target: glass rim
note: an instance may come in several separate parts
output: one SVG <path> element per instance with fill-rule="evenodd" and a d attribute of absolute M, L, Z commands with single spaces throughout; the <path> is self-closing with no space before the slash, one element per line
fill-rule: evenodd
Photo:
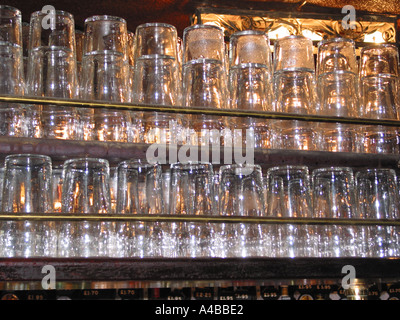
<path fill-rule="evenodd" d="M 118 163 L 117 167 L 116 167 L 118 170 L 123 169 L 136 168 L 140 167 L 149 168 L 161 168 L 161 165 L 158 163 L 153 164 L 148 162 L 143 162 L 139 159 L 129 159 Z"/>
<path fill-rule="evenodd" d="M 69 12 L 62 10 L 55 10 L 56 16 L 63 16 L 68 18 L 74 21 L 74 15 Z M 41 11 L 36 11 L 31 14 L 31 19 L 38 17 L 45 16 L 49 15 L 48 14 L 48 13 Z"/>
<path fill-rule="evenodd" d="M 29 165 L 29 162 L 34 161 L 39 161 L 39 163 L 47 163 L 51 164 L 52 160 L 50 156 L 37 154 L 13 154 L 11 155 L 7 155 L 5 158 L 5 166 L 10 165 L 17 165 L 17 163 L 12 163 L 12 161 L 16 161 L 21 160 L 27 161 L 23 164 L 20 164 L 25 166 Z"/>
<path fill-rule="evenodd" d="M 308 166 L 302 165 L 285 165 L 281 166 L 275 166 L 267 169 L 267 173 L 274 172 L 283 171 L 287 172 L 289 170 L 304 170 L 308 175 L 310 171 L 310 170 Z"/>
<path fill-rule="evenodd" d="M 397 177 L 396 172 L 394 169 L 390 168 L 363 168 L 365 169 L 361 169 L 357 170 L 356 175 L 357 176 L 364 173 L 383 173 L 381 174 L 389 172 L 395 176 L 393 177 Z"/>
<path fill-rule="evenodd" d="M 121 17 L 110 15 L 94 15 L 85 19 L 84 24 L 92 22 L 103 21 L 115 21 L 120 22 L 126 25 L 127 23 L 126 19 L 125 19 Z"/>
<path fill-rule="evenodd" d="M 15 7 L 8 5 L 0 5 L 0 13 L 3 10 L 9 10 L 7 11 L 14 13 L 15 15 L 13 16 L 21 18 L 22 17 L 22 13 L 21 10 Z M 0 16 L 2 16 L 1 14 Z"/>
<path fill-rule="evenodd" d="M 186 163 L 177 162 L 179 163 L 174 163 L 170 164 L 170 168 L 169 168 L 171 171 L 175 169 L 189 169 L 193 167 L 196 168 L 203 168 L 211 171 L 209 172 L 212 173 L 213 173 L 213 167 L 212 163 L 208 162 L 194 161 L 190 161 Z"/>
<path fill-rule="evenodd" d="M 86 157 L 88 158 L 83 157 L 85 158 L 75 158 L 66 160 L 63 164 L 63 168 L 64 170 L 69 168 L 73 165 L 84 164 L 84 166 L 77 167 L 72 169 L 80 170 L 78 169 L 82 168 L 87 168 L 89 164 L 91 164 L 98 165 L 94 167 L 96 167 L 103 168 L 101 167 L 109 168 L 109 162 L 107 159 L 99 158 L 94 158 Z"/>
<path fill-rule="evenodd" d="M 233 164 L 221 165 L 219 170 L 220 172 L 224 170 L 234 169 L 239 168 L 256 168 L 262 170 L 262 169 L 261 165 L 254 163 L 255 164 L 245 163 L 241 164 L 235 163 Z"/>
<path fill-rule="evenodd" d="M 313 177 L 314 175 L 319 173 L 334 172 L 345 172 L 353 174 L 354 172 L 354 171 L 351 167 L 341 166 L 333 166 L 329 167 L 317 168 L 312 171 L 312 172 Z"/>

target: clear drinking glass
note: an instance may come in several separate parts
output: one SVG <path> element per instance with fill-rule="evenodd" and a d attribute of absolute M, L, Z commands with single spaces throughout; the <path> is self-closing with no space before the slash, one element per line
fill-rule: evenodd
<path fill-rule="evenodd" d="M 187 27 L 183 32 L 183 65 L 191 61 L 201 59 L 207 59 L 220 61 L 225 67 L 225 60 L 226 56 L 223 30 L 217 26 L 197 24 Z"/>
<path fill-rule="evenodd" d="M 169 213 L 172 215 L 181 215 L 196 216 L 200 215 L 209 216 L 215 215 L 213 177 L 214 171 L 211 163 L 190 163 L 186 164 L 180 163 L 171 164 L 170 171 L 170 176 Z M 204 222 L 176 222 L 169 225 L 167 241 L 164 248 L 168 248 L 166 252 L 171 251 L 170 255 L 181 257 L 208 257 L 212 256 L 212 243 L 214 232 L 214 228 L 212 224 Z"/>
<path fill-rule="evenodd" d="M 221 60 L 209 59 L 198 59 L 196 60 L 192 60 L 185 64 L 183 66 L 182 102 L 184 106 L 191 107 L 227 108 L 227 99 L 228 95 L 227 84 L 227 76 L 225 66 Z"/>
<path fill-rule="evenodd" d="M 229 78 L 230 108 L 235 109 L 244 109 L 266 111 L 274 111 L 272 91 L 271 78 L 270 71 L 268 67 L 264 65 L 252 63 L 242 63 L 242 64 L 231 66 L 229 72 Z"/>
<path fill-rule="evenodd" d="M 323 168 L 315 169 L 312 174 L 313 206 L 313 218 L 319 218 L 352 219 L 357 218 L 357 210 L 354 178 L 352 169 L 347 167 L 332 167 L 330 168 Z M 357 227 L 349 225 L 319 225 L 315 227 L 318 246 L 318 256 L 327 257 L 352 257 L 360 255 L 359 248 L 363 248 L 362 242 L 366 239 L 357 236 Z"/>
<path fill-rule="evenodd" d="M 66 214 L 81 214 L 98 215 L 111 213 L 110 192 L 109 177 L 110 177 L 108 161 L 104 159 L 90 158 L 80 158 L 78 159 L 71 159 L 64 162 L 63 171 L 62 212 Z M 77 221 L 65 221 L 60 225 L 58 246 L 59 250 L 59 256 L 66 257 L 71 257 L 76 256 L 81 257 L 108 256 L 112 254 L 114 248 L 115 232 L 115 222 L 92 220 L 79 220 Z"/>
<path fill-rule="evenodd" d="M 8 155 L 5 160 L 3 189 L 2 202 L 2 211 L 10 213 L 29 214 L 29 213 L 44 214 L 52 212 L 52 191 L 51 187 L 52 173 L 52 162 L 49 156 L 29 154 Z M 1 226 L 3 255 L 10 257 L 54 256 L 56 253 L 56 241 L 57 243 L 56 225 L 54 221 L 38 221 L 33 219 L 31 220 L 11 220 L 2 222 Z"/>
<path fill-rule="evenodd" d="M 347 117 L 360 117 L 359 94 L 357 73 L 344 71 L 336 71 L 334 72 L 321 74 L 318 78 L 317 89 L 319 100 L 319 114 L 328 116 Z"/>
<path fill-rule="evenodd" d="M 270 168 L 267 171 L 266 185 L 267 191 L 267 216 L 271 217 L 286 218 L 308 218 L 312 217 L 312 211 L 311 180 L 309 170 L 306 166 L 279 166 Z M 313 226 L 297 224 L 284 223 L 268 226 L 269 238 L 272 243 L 271 255 L 279 257 L 315 256 L 316 247 Z"/>
<path fill-rule="evenodd" d="M 396 45 L 390 44 L 378 44 L 362 48 L 360 54 L 360 71 L 359 69 L 362 100 L 362 113 L 364 117 L 383 119 L 398 119 L 399 100 L 398 95 L 399 59 L 399 53 Z"/>
<path fill-rule="evenodd" d="M 260 217 L 265 215 L 264 194 L 262 172 L 260 165 L 244 164 L 243 165 L 235 164 L 221 166 L 219 172 L 219 214 L 222 216 L 244 216 Z M 217 231 L 215 237 L 215 241 L 216 255 L 223 257 L 240 257 L 257 256 L 262 249 L 262 228 L 260 224 L 252 223 L 239 222 L 237 223 L 219 223 L 216 225 Z"/>
<path fill-rule="evenodd" d="M 386 75 L 390 75 L 395 77 L 399 77 L 399 53 L 396 45 L 387 43 L 383 43 L 365 47 L 361 49 L 360 54 L 360 78 L 371 76 Z"/>
<path fill-rule="evenodd" d="M 230 37 L 229 48 L 229 62 L 230 67 L 237 65 L 252 63 L 262 65 L 267 68 L 269 75 L 272 71 L 272 56 L 270 46 L 270 42 L 267 33 L 259 30 L 247 30 L 243 31 L 234 32 Z"/>
<path fill-rule="evenodd" d="M 334 38 L 321 41 L 318 45 L 317 61 L 316 72 L 318 76 L 319 76 L 325 73 L 329 73 L 339 71 L 343 71 L 352 73 L 358 76 L 358 67 L 357 58 L 355 50 L 355 44 L 353 40 L 348 38 Z"/>
<path fill-rule="evenodd" d="M 315 67 L 313 51 L 313 45 L 311 39 L 305 37 L 300 35 L 294 35 L 282 38 L 276 40 L 274 46 L 274 53 L 273 64 L 274 74 L 282 71 L 304 71 L 308 72 L 315 73 Z"/>
<path fill-rule="evenodd" d="M 360 84 L 361 90 L 361 115 L 366 118 L 383 119 L 393 119 L 395 120 L 399 118 L 398 112 L 400 105 L 398 91 L 399 93 L 398 87 L 399 85 L 397 76 L 391 76 L 381 75 L 379 76 L 373 76 L 363 77 Z"/>
<path fill-rule="evenodd" d="M 271 123 L 272 139 L 272 147 L 276 149 L 295 150 L 317 150 L 318 146 L 318 128 L 313 123 L 304 121 L 292 120 L 276 120 Z"/>
<path fill-rule="evenodd" d="M 176 27 L 172 25 L 164 23 L 146 23 L 138 26 L 135 31 L 136 37 L 135 60 L 142 56 L 153 56 L 157 55 L 164 56 L 168 56 L 178 61 L 178 36 Z"/>
<path fill-rule="evenodd" d="M 360 218 L 369 219 L 376 219 L 376 225 L 362 227 L 365 235 L 367 243 L 367 249 L 366 256 L 373 257 L 382 257 L 395 256 L 399 254 L 398 247 L 398 232 L 396 227 L 392 226 L 383 226 L 378 224 L 380 219 L 388 219 L 390 220 L 399 218 L 399 213 L 397 181 L 396 172 L 392 169 L 379 168 L 375 169 L 364 169 L 357 172 L 355 176 L 357 195 L 358 211 Z"/>
<path fill-rule="evenodd" d="M 272 82 L 272 57 L 270 47 L 269 38 L 265 32 L 256 30 L 238 31 L 230 36 L 229 49 L 229 75 L 230 107 L 234 109 L 249 109 L 256 110 L 273 111 Z"/>
<path fill-rule="evenodd" d="M 20 9 L 5 5 L 0 5 L 0 94 L 23 95 L 25 87 L 23 52 L 22 29 L 22 15 Z M 17 104 L 0 103 L 0 135 L 5 136 L 15 136 L 20 137 L 26 134 L 24 127 L 25 123 L 24 112 L 24 108 Z"/>
<path fill-rule="evenodd" d="M 181 105 L 181 89 L 180 72 L 177 60 L 173 56 L 159 55 L 143 55 L 136 58 L 135 71 L 133 83 L 133 93 L 132 98 L 134 103 L 165 105 Z"/>
<path fill-rule="evenodd" d="M 25 91 L 25 87 L 24 70 L 22 52 L 22 47 L 8 42 L 0 41 L 0 94 L 24 95 Z M 26 128 L 25 108 L 19 104 L 9 103 L 0 103 L 0 136 L 10 136 L 21 137 L 27 135 Z"/>
<path fill-rule="evenodd" d="M 357 148 L 356 146 L 358 152 L 367 153 L 394 154 L 399 154 L 399 139 L 398 132 L 397 128 L 391 127 L 387 127 L 378 125 L 376 126 L 359 126 L 357 129 Z"/>
<path fill-rule="evenodd" d="M 127 23 L 125 19 L 119 17 L 107 15 L 96 15 L 86 19 L 84 23 L 84 29 L 85 37 L 83 53 L 85 55 L 93 52 L 110 51 L 116 54 L 118 53 L 122 55 L 124 60 L 128 62 L 128 38 Z"/>
<path fill-rule="evenodd" d="M 22 15 L 20 10 L 14 7 L 5 5 L 0 5 L 0 41 L 10 43 L 8 44 L 13 44 L 17 45 L 22 48 L 23 47 L 22 34 Z"/>
<path fill-rule="evenodd" d="M 356 152 L 358 149 L 357 145 L 358 137 L 357 135 L 358 131 L 358 127 L 341 123 L 318 123 L 317 126 L 318 144 L 316 150 L 322 151 L 337 152 Z"/>
<path fill-rule="evenodd" d="M 48 14 L 37 10 L 37 12 L 32 13 L 30 21 L 29 44 L 27 74 L 27 93 L 33 96 L 73 99 L 79 97 L 79 86 L 77 68 L 77 61 L 74 17 L 70 13 L 63 11 L 56 11 L 54 17 L 54 21 L 51 20 L 49 28 L 43 28 L 44 24 L 48 23 Z M 79 138 L 79 124 L 76 108 L 47 105 L 41 106 L 31 106 L 29 122 L 29 133 L 35 137 L 78 140 Z"/>
<path fill-rule="evenodd" d="M 157 215 L 163 213 L 162 178 L 161 173 L 161 166 L 157 164 L 150 164 L 135 160 L 128 160 L 118 164 L 118 184 L 117 207 L 117 214 L 136 215 L 146 215 L 150 214 Z M 136 256 L 140 257 L 149 256 L 161 256 L 162 252 L 162 224 L 157 222 L 145 222 L 141 221 L 133 222 L 126 221 L 117 223 L 117 247 L 120 251 L 119 256 Z"/>
<path fill-rule="evenodd" d="M 110 51 L 94 51 L 84 55 L 82 64 L 81 87 L 81 98 L 87 100 L 95 100 L 113 102 L 128 102 L 130 98 L 130 91 L 126 89 L 128 84 L 129 66 L 125 61 L 123 54 Z M 130 124 L 129 122 L 130 116 L 129 112 L 125 110 L 107 110 L 87 108 L 80 111 L 85 140 L 98 139 L 98 140 L 127 141 L 128 139 Z"/>
<path fill-rule="evenodd" d="M 317 109 L 317 95 L 314 74 L 308 70 L 307 71 L 293 70 L 275 72 L 273 85 L 275 104 L 275 111 L 287 113 L 306 114 L 315 114 Z"/>

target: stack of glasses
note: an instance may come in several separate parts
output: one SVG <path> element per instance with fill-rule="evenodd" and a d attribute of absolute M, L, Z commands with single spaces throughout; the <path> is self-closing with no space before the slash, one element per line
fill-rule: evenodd
<path fill-rule="evenodd" d="M 181 40 L 174 26 L 163 23 L 147 23 L 138 26 L 134 32 L 127 30 L 127 23 L 123 18 L 112 16 L 93 16 L 85 20 L 84 31 L 76 30 L 73 15 L 63 11 L 57 11 L 51 25 L 47 26 L 46 13 L 32 12 L 29 24 L 22 25 L 20 10 L 7 6 L 0 6 L 2 25 L 0 63 L 2 67 L 1 94 L 23 95 L 96 101 L 181 107 L 196 107 L 280 112 L 286 114 L 332 116 L 352 118 L 362 117 L 380 120 L 398 120 L 398 99 L 399 56 L 397 47 L 391 43 L 363 47 L 360 51 L 360 61 L 357 62 L 355 44 L 351 39 L 337 38 L 320 41 L 316 58 L 312 41 L 304 36 L 289 36 L 275 41 L 273 54 L 266 33 L 254 30 L 239 31 L 231 35 L 227 44 L 222 29 L 211 25 L 195 25 L 186 27 Z M 0 109 L 1 124 L 0 135 L 5 136 L 58 139 L 201 145 L 212 141 L 201 132 L 205 128 L 219 130 L 221 136 L 211 138 L 223 145 L 235 129 L 251 131 L 255 138 L 254 148 L 262 148 L 374 153 L 399 153 L 398 134 L 395 127 L 351 125 L 344 123 L 319 123 L 315 125 L 303 121 L 229 117 L 194 114 L 186 116 L 175 113 L 129 111 L 125 109 L 84 108 L 48 105 L 23 105 L 3 103 Z"/>
<path fill-rule="evenodd" d="M 211 163 L 176 163 L 167 168 L 133 159 L 124 161 L 112 169 L 106 159 L 86 158 L 66 160 L 61 168 L 56 168 L 48 156 L 21 154 L 8 156 L 5 160 L 2 183 L 2 211 L 15 214 L 24 214 L 28 217 L 0 221 L 0 251 L 2 257 L 29 257 L 36 256 L 61 257 L 241 257 L 399 257 L 400 229 L 394 222 L 399 220 L 399 188 L 396 173 L 391 169 L 354 169 L 349 167 L 309 168 L 305 166 L 281 166 L 262 169 L 261 165 L 225 165 L 215 169 Z M 52 212 L 60 214 L 63 219 L 29 219 L 30 214 L 37 213 L 49 216 Z M 158 216 L 193 218 L 188 220 L 163 220 Z M 313 223 L 321 219 L 334 219 L 337 223 Z M 118 220 L 105 219 L 105 214 L 117 214 Z M 145 218 L 132 220 L 128 217 L 139 215 Z M 210 221 L 214 217 L 226 218 L 221 221 Z M 278 222 L 278 218 L 291 220 Z M 71 219 L 75 215 L 79 215 L 79 219 Z M 265 218 L 275 219 L 272 223 Z"/>

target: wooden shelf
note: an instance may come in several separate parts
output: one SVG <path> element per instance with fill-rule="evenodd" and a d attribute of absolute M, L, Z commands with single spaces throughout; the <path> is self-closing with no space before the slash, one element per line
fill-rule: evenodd
<path fill-rule="evenodd" d="M 149 281 L 153 280 L 162 281 L 178 281 L 225 280 L 229 281 L 238 280 L 255 280 L 259 281 L 274 279 L 343 279 L 342 268 L 346 265 L 351 265 L 355 267 L 357 279 L 400 279 L 400 259 L 372 258 L 225 258 L 213 258 L 207 259 L 195 258 L 191 259 L 181 258 L 158 259 L 154 258 L 123 258 L 119 259 L 91 258 L 78 259 L 64 258 L 2 258 L 0 262 L 0 281 L 41 281 L 43 277 L 42 268 L 46 265 L 53 265 L 56 271 L 57 281 Z"/>

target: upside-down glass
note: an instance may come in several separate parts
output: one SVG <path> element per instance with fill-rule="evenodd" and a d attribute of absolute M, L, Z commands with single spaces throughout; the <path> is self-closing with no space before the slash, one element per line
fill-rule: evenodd
<path fill-rule="evenodd" d="M 52 175 L 52 162 L 50 157 L 42 155 L 26 154 L 8 155 L 5 160 L 3 189 L 2 202 L 2 212 L 21 214 L 46 214 L 52 212 L 52 191 L 51 187 Z M 9 220 L 2 223 L 1 230 L 2 234 L 2 255 L 11 257 L 54 256 L 56 252 L 56 229 L 54 221 L 43 221 L 29 220 L 13 221 Z"/>
<path fill-rule="evenodd" d="M 393 127 L 387 127 L 379 125 L 375 126 L 361 126 L 357 127 L 357 144 L 356 148 L 357 152 L 366 153 L 396 154 L 400 153 L 399 152 L 399 139 L 398 132 L 397 128 Z"/>
<path fill-rule="evenodd" d="M 271 121 L 265 119 L 249 118 L 239 118 L 232 120 L 233 136 L 233 147 L 236 148 L 240 146 L 254 148 L 269 149 L 272 145 L 272 138 Z"/>
<path fill-rule="evenodd" d="M 397 119 L 399 103 L 398 98 L 399 56 L 398 47 L 392 44 L 385 43 L 365 47 L 361 49 L 360 56 L 360 68 L 359 72 L 360 76 L 361 91 L 363 98 L 362 105 L 363 116 L 381 119 Z"/>
<path fill-rule="evenodd" d="M 183 31 L 183 59 L 182 57 L 183 64 L 200 59 L 207 59 L 220 61 L 225 67 L 225 62 L 226 56 L 223 30 L 217 26 L 196 24 L 188 27 Z"/>
<path fill-rule="evenodd" d="M 17 45 L 22 48 L 23 47 L 22 36 L 22 15 L 20 10 L 16 8 L 10 6 L 4 5 L 0 5 L 0 41 L 10 43 L 8 44 L 13 44 Z"/>
<path fill-rule="evenodd" d="M 22 52 L 22 47 L 16 44 L 11 44 L 7 42 L 0 41 L 0 94 L 23 95 L 25 92 L 24 70 Z M 26 135 L 26 120 L 24 116 L 25 110 L 22 105 L 10 103 L 0 103 L 0 136 L 12 136 L 21 137 Z"/>
<path fill-rule="evenodd" d="M 125 19 L 119 17 L 107 15 L 96 15 L 86 19 L 84 23 L 84 28 L 85 38 L 83 51 L 84 55 L 94 52 L 105 51 L 122 54 L 124 60 L 128 62 L 128 38 L 127 23 Z"/>
<path fill-rule="evenodd" d="M 176 115 L 172 113 L 168 113 L 152 112 L 148 113 L 144 113 L 142 122 L 143 124 L 143 133 L 140 141 L 149 144 L 160 144 L 164 146 L 168 144 L 182 144 L 185 139 L 183 129 L 183 120 L 181 115 Z"/>
<path fill-rule="evenodd" d="M 262 170 L 259 165 L 247 164 L 235 164 L 221 166 L 219 172 L 219 214 L 222 216 L 239 216 L 260 217 L 265 215 L 263 180 L 262 175 Z M 222 257 L 240 257 L 257 256 L 262 248 L 262 229 L 259 224 L 245 223 L 218 223 L 216 226 L 217 230 L 215 238 L 216 255 Z"/>
<path fill-rule="evenodd" d="M 261 65 L 267 68 L 269 74 L 271 74 L 272 64 L 272 58 L 269 39 L 267 33 L 259 30 L 247 30 L 243 31 L 234 32 L 230 37 L 229 48 L 229 66 L 231 67 L 236 65 L 252 63 Z"/>
<path fill-rule="evenodd" d="M 276 40 L 274 47 L 273 70 L 274 73 L 285 71 L 301 71 L 306 72 L 315 73 L 315 67 L 313 51 L 313 45 L 311 39 L 305 37 L 300 35 L 294 35 L 286 37 Z"/>
<path fill-rule="evenodd" d="M 161 165 L 155 164 L 151 164 L 142 162 L 138 160 L 127 160 L 118 164 L 118 183 L 117 206 L 117 214 L 154 215 L 163 214 L 163 207 Z M 135 222 L 130 222 L 126 221 L 117 223 L 118 228 L 117 241 L 120 245 L 121 253 L 125 256 L 160 256 L 162 251 L 162 224 L 155 222 L 145 222 L 141 221 Z"/>
<path fill-rule="evenodd" d="M 191 107 L 202 107 L 217 108 L 221 109 L 229 107 L 227 103 L 228 92 L 227 87 L 227 76 L 224 61 L 213 59 L 198 59 L 196 60 L 191 60 L 183 65 L 182 87 L 182 102 L 184 106 Z"/>
<path fill-rule="evenodd" d="M 357 143 L 358 135 L 358 127 L 354 126 L 350 124 L 336 123 L 318 123 L 316 127 L 317 129 L 318 143 L 315 149 L 320 151 L 339 152 L 356 152 L 358 149 Z"/>
<path fill-rule="evenodd" d="M 318 128 L 313 123 L 304 121 L 294 120 L 276 120 L 271 122 L 272 138 L 272 148 L 276 149 L 293 150 L 317 150 L 318 144 Z"/>
<path fill-rule="evenodd" d="M 235 109 L 242 109 L 266 111 L 274 111 L 272 92 L 271 77 L 269 68 L 265 65 L 253 63 L 242 63 L 242 64 L 230 66 L 229 77 L 230 108 Z"/>
<path fill-rule="evenodd" d="M 23 51 L 22 32 L 22 15 L 19 9 L 10 6 L 2 5 L 0 7 L 0 94 L 23 95 L 25 90 Z M 24 128 L 24 110 L 21 105 L 13 104 L 6 104 L 2 103 L 0 107 L 0 135 L 5 136 L 15 136 L 20 137 L 26 134 Z"/>
<path fill-rule="evenodd" d="M 317 96 L 315 79 L 313 73 L 309 71 L 293 70 L 283 70 L 274 74 L 273 86 L 275 103 L 275 111 L 287 113 L 306 114 L 315 114 L 317 109 Z"/>
<path fill-rule="evenodd" d="M 309 170 L 306 166 L 288 166 L 271 167 L 267 171 L 266 185 L 267 191 L 267 216 L 271 217 L 286 218 L 310 218 L 312 214 L 311 182 Z M 316 251 L 313 234 L 314 230 L 312 226 L 283 223 L 274 225 L 268 226 L 268 234 L 271 244 L 271 255 L 279 257 L 314 256 Z"/>
<path fill-rule="evenodd" d="M 176 163 L 170 166 L 170 176 L 169 213 L 172 215 L 178 215 L 199 216 L 197 215 L 211 216 L 215 214 L 215 209 L 213 179 L 213 167 L 211 163 Z M 171 250 L 170 255 L 185 257 L 209 257 L 213 255 L 212 250 L 212 238 L 214 229 L 212 224 L 204 222 L 177 222 L 169 224 L 169 233 L 165 247 Z"/>
<path fill-rule="evenodd" d="M 108 161 L 104 159 L 90 158 L 80 158 L 78 159 L 71 159 L 64 162 L 63 171 L 62 212 L 66 214 L 81 214 L 98 215 L 111 213 L 110 192 L 109 177 L 110 177 Z M 113 235 L 115 224 L 114 222 L 91 220 L 84 220 L 80 221 L 66 221 L 61 224 L 59 232 L 59 256 L 66 257 L 74 257 L 107 256 L 112 254 L 113 246 Z"/>
<path fill-rule="evenodd" d="M 146 23 L 138 26 L 135 31 L 136 37 L 135 60 L 142 56 L 154 56 L 158 55 L 163 56 L 168 56 L 178 61 L 178 40 L 177 29 L 172 25 L 164 23 Z"/>
<path fill-rule="evenodd" d="M 337 71 L 333 72 L 321 74 L 318 78 L 317 87 L 319 104 L 320 104 L 318 113 L 322 115 L 344 117 L 358 117 L 360 114 L 359 100 L 358 79 L 356 73 L 345 71 Z"/>
<path fill-rule="evenodd" d="M 364 169 L 357 172 L 355 176 L 357 193 L 358 212 L 361 218 L 366 219 L 377 219 L 377 224 L 372 226 L 365 226 L 364 229 L 367 239 L 367 247 L 368 249 L 367 256 L 372 257 L 385 257 L 399 255 L 398 244 L 398 236 L 396 227 L 392 226 L 383 226 L 378 224 L 380 219 L 387 219 L 391 220 L 399 218 L 399 196 L 397 188 L 397 178 L 394 169 L 378 168 L 376 169 Z"/>
<path fill-rule="evenodd" d="M 332 167 L 328 168 L 323 168 L 315 169 L 312 174 L 313 206 L 313 217 L 316 218 L 352 219 L 357 218 L 357 213 L 355 187 L 353 172 L 352 168 L 344 167 Z M 319 225 L 315 228 L 318 247 L 318 256 L 325 257 L 342 257 L 357 256 L 360 254 L 359 247 L 363 248 L 362 243 L 365 239 L 356 236 L 358 228 L 352 225 L 326 225 Z"/>
<path fill-rule="evenodd" d="M 81 99 L 114 102 L 129 102 L 130 91 L 126 89 L 128 83 L 129 67 L 124 58 L 123 54 L 112 51 L 94 51 L 84 55 L 82 64 L 81 87 Z M 94 139 L 100 140 L 127 141 L 129 133 L 129 112 L 124 110 L 96 110 L 88 108 L 81 110 L 83 132 L 87 132 L 86 137 L 87 140 Z M 105 127 L 104 123 L 109 123 Z"/>
<path fill-rule="evenodd" d="M 361 79 L 365 77 L 372 76 L 378 76 L 382 75 L 398 77 L 399 75 L 399 54 L 397 46 L 393 44 L 385 43 L 380 44 L 372 45 L 362 48 L 360 52 L 360 67 L 359 71 Z"/>
<path fill-rule="evenodd" d="M 136 58 L 135 63 L 135 70 L 133 84 L 133 91 L 132 98 L 134 103 L 152 104 L 161 105 L 180 105 L 181 92 L 180 88 L 181 84 L 180 77 L 180 70 L 176 58 L 168 55 L 143 55 Z"/>
<path fill-rule="evenodd" d="M 40 11 L 36 11 L 31 15 L 30 24 L 27 81 L 27 93 L 34 96 L 64 98 L 71 99 L 79 97 L 79 84 L 77 71 L 75 29 L 75 24 L 74 17 L 69 13 L 62 11 L 56 11 L 54 14 L 54 20 L 48 20 L 48 14 Z M 79 124 L 76 109 L 72 107 L 46 106 L 32 106 L 31 118 L 29 119 L 30 135 L 38 136 L 46 138 L 67 139 L 79 139 Z M 45 29 L 46 23 L 50 25 Z M 38 122 L 36 117 L 41 117 Z"/>
<path fill-rule="evenodd" d="M 361 92 L 361 115 L 366 118 L 383 119 L 393 119 L 395 120 L 399 118 L 400 101 L 399 100 L 399 81 L 398 76 L 380 75 L 378 76 L 371 76 L 363 77 L 360 82 Z"/>
<path fill-rule="evenodd" d="M 340 71 L 350 72 L 358 76 L 358 71 L 357 58 L 355 50 L 355 44 L 353 40 L 348 38 L 334 38 L 321 41 L 318 45 L 317 64 L 316 69 L 317 77 L 325 73 L 329 73 L 333 72 Z"/>
<path fill-rule="evenodd" d="M 0 94 L 23 95 L 25 86 L 24 75 L 23 45 L 22 36 L 22 15 L 20 9 L 5 5 L 0 5 Z M 24 110 L 22 106 L 15 104 L 7 104 L 1 103 L 0 108 L 0 135 L 5 136 L 15 136 L 20 137 L 25 135 L 24 126 Z"/>

